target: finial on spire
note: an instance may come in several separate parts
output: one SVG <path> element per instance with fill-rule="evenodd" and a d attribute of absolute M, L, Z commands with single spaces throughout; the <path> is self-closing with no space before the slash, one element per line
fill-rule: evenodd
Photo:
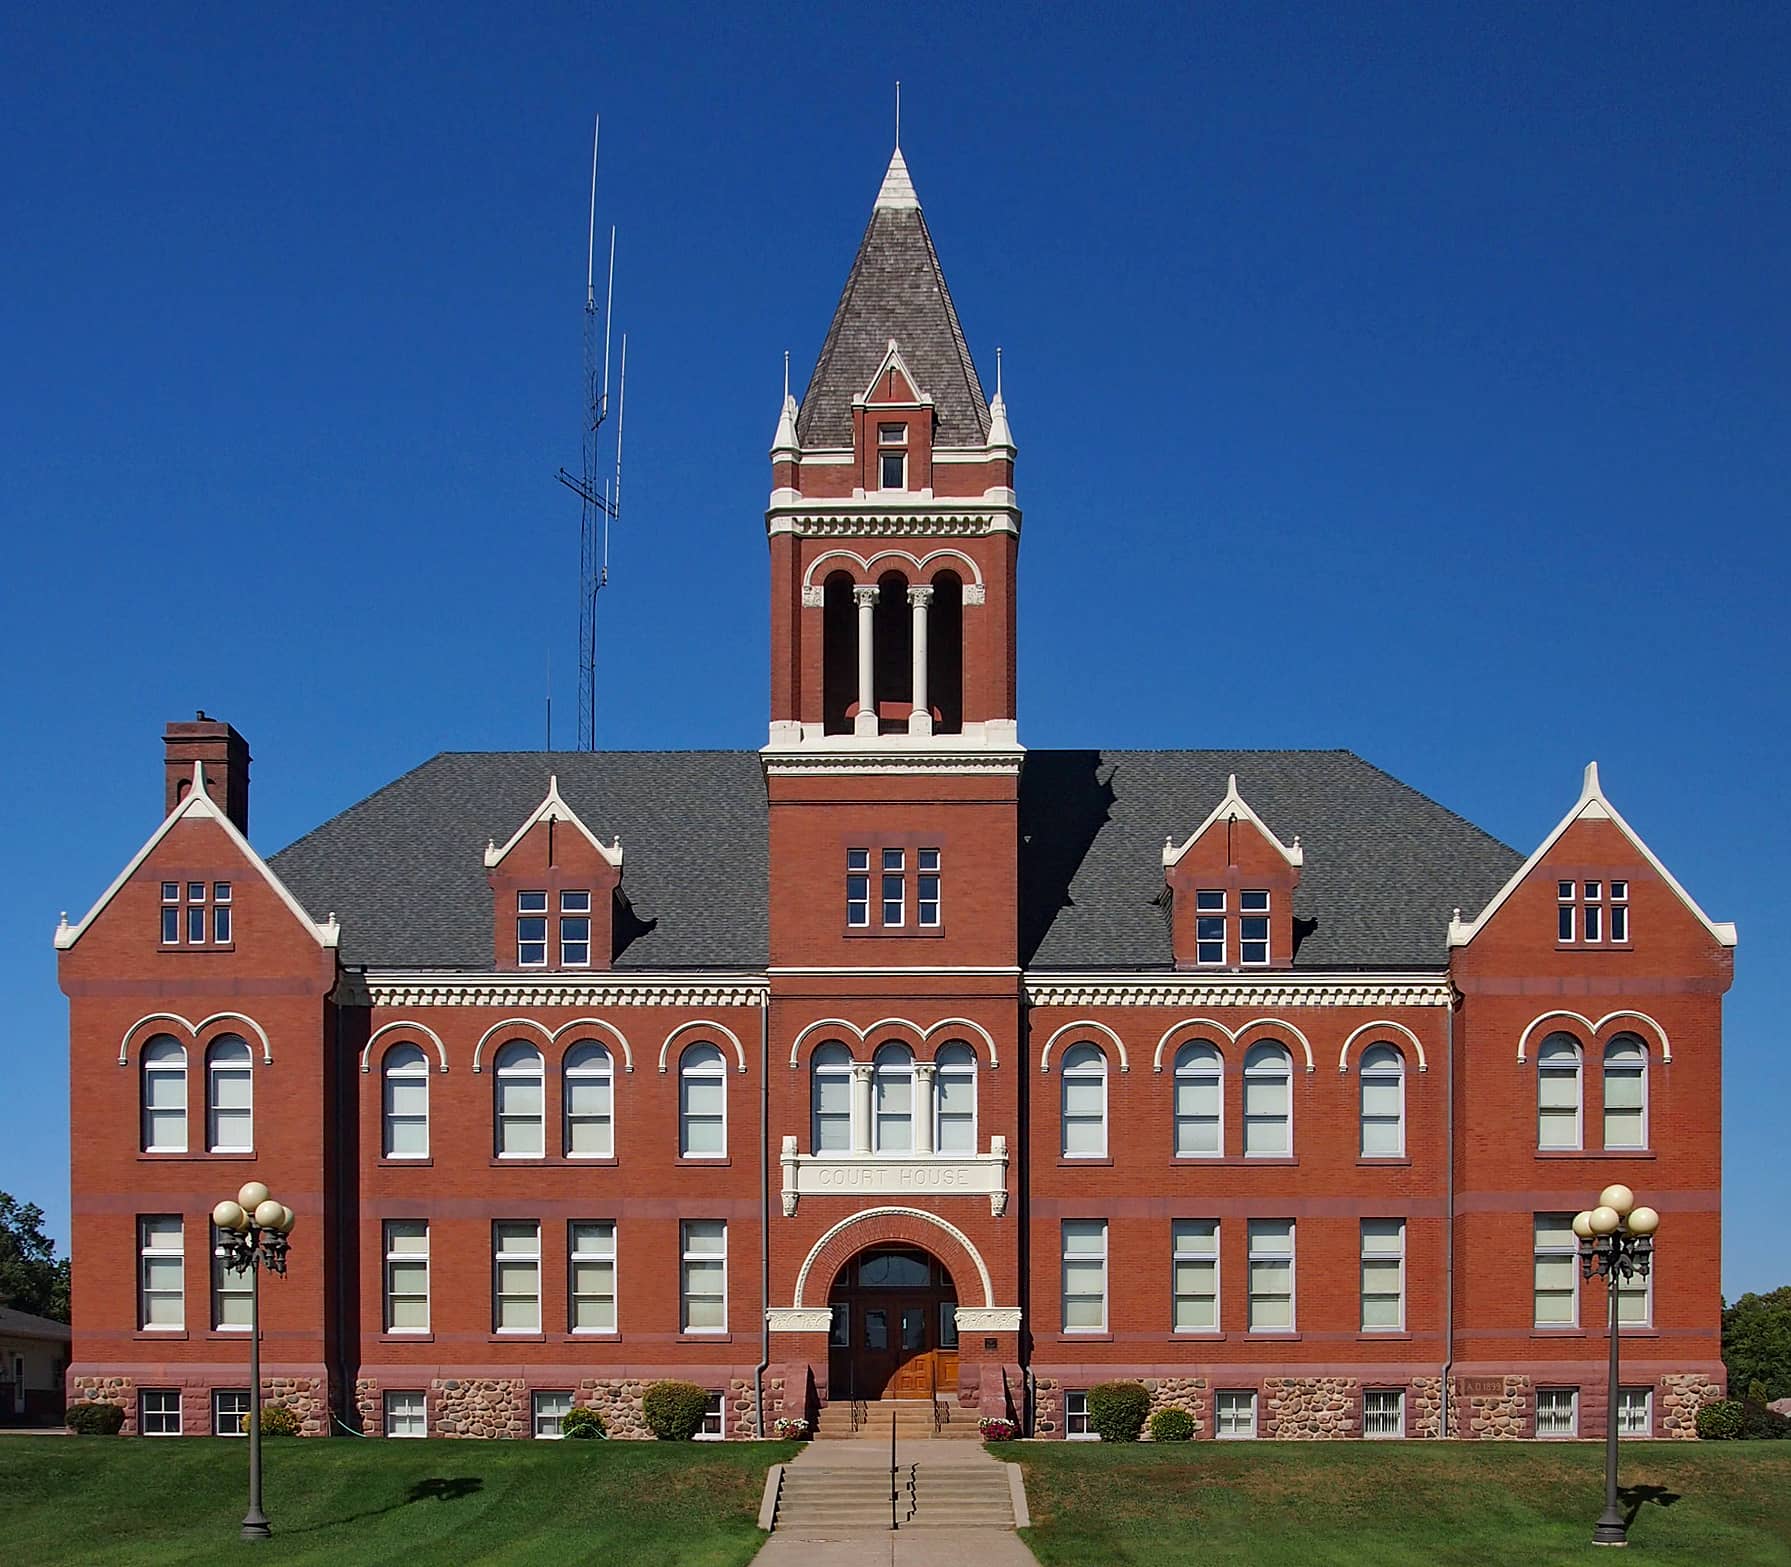
<path fill-rule="evenodd" d="M 783 396 L 787 400 L 790 394 L 789 386 L 790 352 L 787 348 L 783 355 Z"/>
<path fill-rule="evenodd" d="M 1001 346 L 997 344 L 997 374 L 996 397 L 1002 397 L 1002 371 L 1003 351 Z"/>
<path fill-rule="evenodd" d="M 898 78 L 895 83 L 894 150 L 900 152 L 901 92 L 901 84 Z"/>

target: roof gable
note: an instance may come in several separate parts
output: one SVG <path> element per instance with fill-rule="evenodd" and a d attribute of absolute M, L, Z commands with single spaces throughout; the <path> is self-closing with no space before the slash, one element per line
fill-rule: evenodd
<path fill-rule="evenodd" d="M 1200 825 L 1177 847 L 1171 837 L 1166 839 L 1161 859 L 1165 870 L 1173 869 L 1204 835 L 1221 821 L 1249 821 L 1291 869 L 1303 866 L 1303 851 L 1297 834 L 1290 846 L 1283 843 L 1242 796 L 1238 789 L 1237 775 L 1229 775 L 1225 795 Z"/>
<path fill-rule="evenodd" d="M 550 774 L 549 790 L 543 800 L 500 849 L 489 839 L 484 856 L 486 869 L 495 869 L 510 855 L 534 827 L 544 822 L 564 822 L 575 828 L 608 864 L 619 870 L 622 864 L 623 855 L 620 837 L 616 837 L 612 846 L 605 846 L 560 796 L 557 774 Z"/>

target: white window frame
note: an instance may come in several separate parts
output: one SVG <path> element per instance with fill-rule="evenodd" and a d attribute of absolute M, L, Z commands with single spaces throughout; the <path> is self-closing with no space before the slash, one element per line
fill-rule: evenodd
<path fill-rule="evenodd" d="M 878 491 L 883 492 L 907 491 L 908 486 L 908 433 L 906 424 L 888 425 L 879 423 L 876 455 L 878 478 Z M 892 457 L 899 457 L 901 468 L 899 484 L 893 485 L 886 482 L 885 460 Z M 899 433 L 893 438 L 888 433 L 893 430 Z"/>
<path fill-rule="evenodd" d="M 421 1390 L 386 1390 L 382 1398 L 382 1429 L 385 1437 L 391 1439 L 422 1439 L 428 1436 L 428 1394 Z M 401 1425 L 407 1426 L 414 1422 L 418 1429 L 397 1429 Z"/>
<path fill-rule="evenodd" d="M 1571 1228 L 1572 1214 L 1541 1212 L 1533 1215 L 1533 1251 L 1532 1322 L 1535 1329 L 1541 1331 L 1564 1331 L 1579 1328 L 1581 1292 L 1577 1242 Z M 1556 1289 L 1543 1290 L 1539 1274 L 1545 1259 L 1558 1263 L 1564 1261 L 1568 1264 L 1570 1285 L 1566 1292 Z M 1545 1293 L 1552 1299 L 1565 1293 L 1571 1300 L 1571 1312 L 1568 1321 L 1543 1320 L 1540 1309 Z M 1544 1244 L 1543 1231 L 1545 1227 L 1557 1233 L 1548 1243 Z"/>
<path fill-rule="evenodd" d="M 1653 1404 L 1653 1388 L 1649 1386 L 1625 1386 L 1619 1388 L 1618 1421 L 1619 1438 L 1649 1439 L 1654 1435 Z M 1640 1407 L 1639 1422 L 1635 1416 L 1638 1399 Z"/>
<path fill-rule="evenodd" d="M 833 1157 L 850 1155 L 852 1148 L 852 1058 L 849 1045 L 842 1041 L 831 1038 L 817 1046 L 810 1057 L 810 1128 L 811 1150 L 814 1155 Z M 823 1083 L 836 1092 L 843 1092 L 844 1109 L 823 1110 Z M 835 1133 L 836 1146 L 824 1146 L 823 1126 Z"/>
<path fill-rule="evenodd" d="M 248 1333 L 252 1327 L 252 1295 L 253 1283 L 248 1270 L 237 1272 L 226 1266 L 223 1232 L 208 1221 L 211 1244 L 211 1267 L 210 1302 L 212 1331 L 220 1333 Z M 236 1323 L 225 1322 L 225 1305 L 226 1301 L 237 1303 L 244 1319 Z"/>
<path fill-rule="evenodd" d="M 429 1078 L 430 1072 L 428 1056 L 421 1046 L 411 1041 L 398 1041 L 386 1051 L 381 1061 L 381 1158 L 391 1160 L 421 1160 L 430 1158 Z M 422 1110 L 420 1115 L 410 1110 L 400 1112 L 395 1107 L 394 1086 L 408 1086 L 414 1083 L 421 1084 Z M 421 1124 L 423 1145 L 419 1151 L 397 1152 L 394 1129 L 400 1125 Z"/>
<path fill-rule="evenodd" d="M 1575 1387 L 1537 1387 L 1535 1395 L 1535 1435 L 1538 1440 L 1574 1440 L 1579 1435 L 1579 1389 Z M 1558 1400 L 1561 1395 L 1566 1395 L 1566 1428 L 1544 1430 L 1543 1404 L 1545 1397 L 1550 1398 L 1552 1407 L 1549 1419 L 1551 1426 L 1559 1419 Z"/>
<path fill-rule="evenodd" d="M 1407 1222 L 1404 1218 L 1363 1218 L 1359 1223 L 1360 1249 L 1359 1292 L 1360 1301 L 1359 1330 L 1365 1334 L 1400 1334 L 1406 1332 Z M 1390 1324 L 1369 1324 L 1368 1303 L 1370 1298 L 1385 1299 L 1389 1293 L 1386 1289 L 1369 1289 L 1370 1267 L 1391 1261 L 1395 1263 L 1396 1295 L 1396 1320 Z M 1371 1238 L 1384 1239 L 1391 1237 L 1391 1246 L 1371 1247 Z"/>
<path fill-rule="evenodd" d="M 873 1056 L 872 1095 L 872 1151 L 878 1154 L 911 1155 L 916 1147 L 919 1116 L 918 1093 L 919 1083 L 912 1050 L 903 1043 L 889 1042 L 878 1047 Z M 905 1083 L 907 1111 L 892 1108 L 886 1112 L 883 1103 L 886 1091 L 893 1095 Z M 892 1128 L 886 1136 L 884 1124 L 886 1115 L 893 1122 L 905 1116 L 907 1129 L 905 1141 Z"/>
<path fill-rule="evenodd" d="M 679 1158 L 695 1160 L 725 1160 L 728 1155 L 728 1085 L 726 1059 L 720 1047 L 709 1041 L 697 1041 L 687 1046 L 679 1056 L 679 1109 L 678 1116 Z M 693 1112 L 689 1105 L 691 1083 L 712 1081 L 719 1084 L 721 1109 L 718 1116 L 706 1112 Z M 718 1120 L 720 1131 L 719 1148 L 707 1151 L 692 1151 L 690 1130 L 699 1121 L 706 1123 Z"/>
<path fill-rule="evenodd" d="M 1174 1157 L 1180 1160 L 1218 1159 L 1224 1157 L 1224 1061 L 1222 1052 L 1215 1042 L 1203 1038 L 1184 1041 L 1178 1046 L 1174 1059 L 1172 1095 L 1172 1147 Z M 1217 1106 L 1214 1115 L 1185 1114 L 1182 1107 L 1182 1092 L 1186 1085 L 1210 1086 Z M 1213 1147 L 1209 1150 L 1183 1150 L 1183 1126 L 1196 1127 L 1209 1121 L 1213 1124 Z"/>
<path fill-rule="evenodd" d="M 870 852 L 868 847 L 848 847 L 847 852 L 846 883 L 846 923 L 848 929 L 865 929 L 870 927 L 870 891 L 871 887 Z"/>
<path fill-rule="evenodd" d="M 539 1440 L 562 1440 L 564 1434 L 559 1423 L 575 1407 L 573 1391 L 569 1390 L 533 1390 L 531 1394 L 531 1430 L 533 1438 Z M 564 1408 L 543 1408 L 546 1400 L 564 1401 Z"/>
<path fill-rule="evenodd" d="M 180 1214 L 139 1214 L 137 1222 L 139 1259 L 138 1276 L 138 1329 L 145 1333 L 185 1333 L 185 1292 L 184 1219 Z M 151 1284 L 152 1265 L 158 1262 L 165 1263 L 173 1259 L 179 1288 Z M 151 1321 L 153 1301 L 173 1301 L 177 1320 L 157 1323 Z M 152 1232 L 153 1225 L 173 1226 L 171 1242 L 166 1239 L 166 1231 Z"/>
<path fill-rule="evenodd" d="M 430 1226 L 428 1219 L 387 1219 L 382 1222 L 382 1312 L 383 1332 L 390 1336 L 428 1335 L 431 1331 Z M 398 1300 L 420 1300 L 422 1308 L 422 1321 L 420 1325 L 397 1326 L 395 1306 Z M 398 1289 L 396 1285 L 397 1269 L 415 1268 L 419 1263 L 422 1269 L 422 1286 L 420 1291 L 413 1288 Z M 421 1249 L 400 1247 L 396 1242 L 402 1237 L 416 1238 L 420 1235 Z"/>
<path fill-rule="evenodd" d="M 1629 945 L 1632 938 L 1630 923 L 1629 881 L 1623 877 L 1608 881 L 1608 940 L 1611 945 Z M 1622 928 L 1619 934 L 1619 924 Z"/>
<path fill-rule="evenodd" d="M 722 1390 L 709 1389 L 708 1394 L 709 1403 L 705 1410 L 703 1419 L 692 1439 L 696 1441 L 722 1441 L 726 1439 L 726 1393 Z"/>
<path fill-rule="evenodd" d="M 162 881 L 161 887 L 160 922 L 160 944 L 165 947 L 179 946 L 182 932 L 181 901 L 181 883 L 173 881 Z"/>
<path fill-rule="evenodd" d="M 1576 882 L 1569 880 L 1557 880 L 1557 944 L 1573 944 L 1578 940 L 1578 901 L 1576 895 Z"/>
<path fill-rule="evenodd" d="M 562 1134 L 564 1157 L 573 1160 L 600 1160 L 615 1158 L 615 1075 L 613 1055 L 604 1043 L 591 1039 L 580 1039 L 569 1048 L 562 1059 Z M 605 1106 L 601 1112 L 575 1109 L 578 1088 L 601 1089 Z M 580 1127 L 596 1128 L 598 1148 L 574 1151 Z"/>
<path fill-rule="evenodd" d="M 1643 1276 L 1620 1281 L 1618 1288 L 1618 1305 L 1620 1330 L 1653 1328 L 1653 1293 L 1655 1278 L 1658 1271 L 1659 1253 L 1657 1245 L 1652 1258 L 1649 1272 Z M 1625 1302 L 1639 1300 L 1639 1315 L 1625 1315 Z M 1607 1319 L 1609 1306 L 1608 1297 L 1605 1303 Z"/>
<path fill-rule="evenodd" d="M 1294 1134 L 1293 1071 L 1291 1050 L 1278 1040 L 1264 1040 L 1251 1045 L 1245 1054 L 1243 1072 L 1243 1153 L 1246 1158 L 1292 1159 L 1295 1151 Z M 1285 1109 L 1276 1115 L 1250 1110 L 1252 1081 L 1259 1084 L 1278 1080 L 1283 1086 Z M 1278 1149 L 1252 1148 L 1252 1126 L 1266 1127 L 1278 1119 L 1284 1128 L 1284 1147 Z"/>
<path fill-rule="evenodd" d="M 1293 1219 L 1256 1219 L 1247 1221 L 1247 1331 L 1253 1335 L 1284 1336 L 1298 1331 L 1297 1298 L 1297 1225 Z M 1287 1266 L 1287 1322 L 1283 1325 L 1258 1325 L 1258 1302 L 1280 1299 L 1279 1294 L 1258 1287 L 1257 1266 L 1273 1267 L 1282 1263 Z M 1278 1249 L 1280 1231 L 1285 1228 L 1285 1250 Z"/>
<path fill-rule="evenodd" d="M 1362 1435 L 1366 1440 L 1397 1440 L 1406 1438 L 1406 1393 L 1404 1388 L 1365 1388 L 1363 1394 Z M 1392 1399 L 1392 1410 L 1371 1410 L 1368 1403 L 1372 1399 Z M 1388 1421 L 1390 1416 L 1391 1429 L 1375 1428 L 1377 1424 Z"/>
<path fill-rule="evenodd" d="M 1377 1041 L 1365 1047 L 1359 1059 L 1358 1079 L 1359 1137 L 1359 1157 L 1366 1159 L 1401 1158 L 1406 1157 L 1406 1077 L 1404 1056 L 1398 1047 L 1386 1041 Z M 1394 1082 L 1397 1089 L 1397 1109 L 1392 1117 L 1380 1112 L 1370 1113 L 1367 1103 L 1370 1085 L 1383 1085 Z M 1371 1124 L 1384 1125 L 1390 1120 L 1394 1124 L 1395 1146 L 1392 1151 L 1369 1151 L 1368 1129 Z"/>
<path fill-rule="evenodd" d="M 214 1153 L 252 1153 L 254 1149 L 254 1088 L 253 1055 L 247 1041 L 236 1035 L 226 1034 L 213 1039 L 206 1048 L 205 1057 L 207 1092 L 207 1151 Z M 247 1091 L 247 1141 L 224 1143 L 219 1140 L 219 1115 L 242 1111 L 245 1106 L 224 1106 L 219 1103 L 220 1079 L 241 1080 Z"/>
<path fill-rule="evenodd" d="M 1537 1050 L 1537 1111 L 1536 1132 L 1538 1149 L 1545 1151 L 1580 1151 L 1584 1146 L 1584 1052 L 1579 1041 L 1569 1034 L 1557 1031 L 1548 1035 Z M 1542 1082 L 1549 1078 L 1564 1080 L 1571 1077 L 1573 1085 L 1574 1111 L 1573 1142 L 1551 1142 L 1544 1139 L 1545 1113 L 1562 1114 L 1560 1107 L 1544 1107 Z M 1571 1056 L 1572 1072 L 1550 1064 L 1567 1060 Z"/>
<path fill-rule="evenodd" d="M 1604 1045 L 1602 1056 L 1602 1146 L 1608 1150 L 1639 1151 L 1649 1148 L 1650 1057 L 1646 1044 L 1636 1034 L 1625 1032 L 1615 1036 Z M 1617 1113 L 1639 1115 L 1639 1132 L 1636 1142 L 1615 1142 L 1611 1140 L 1612 1110 L 1610 1104 L 1610 1087 L 1613 1052 L 1621 1048 L 1625 1059 L 1635 1065 L 1621 1067 L 1617 1076 L 1638 1078 L 1640 1086 L 1640 1105 L 1637 1111 L 1623 1110 Z"/>
<path fill-rule="evenodd" d="M 886 846 L 879 851 L 879 893 L 878 908 L 882 929 L 902 929 L 906 927 L 907 905 L 907 882 L 906 851 L 903 847 Z M 897 893 L 894 898 L 889 896 L 892 885 Z M 895 918 L 889 917 L 892 904 L 895 909 Z"/>
<path fill-rule="evenodd" d="M 1258 1393 L 1250 1389 L 1218 1389 L 1214 1395 L 1214 1433 L 1217 1440 L 1252 1440 L 1258 1437 Z M 1248 1412 L 1247 1428 L 1238 1428 L 1235 1412 L 1240 1409 Z M 1227 1429 L 1227 1404 L 1233 1412 L 1230 1422 L 1232 1429 Z"/>
<path fill-rule="evenodd" d="M 494 1334 L 539 1336 L 542 1332 L 542 1286 L 541 1225 L 538 1220 L 495 1220 L 491 1228 L 492 1275 L 492 1330 Z M 533 1302 L 533 1322 L 507 1325 L 504 1321 L 507 1301 Z M 505 1269 L 510 1270 L 512 1277 L 528 1277 L 526 1270 L 532 1270 L 533 1292 L 505 1288 Z"/>
<path fill-rule="evenodd" d="M 729 1331 L 728 1250 L 728 1225 L 726 1220 L 680 1220 L 680 1333 L 687 1336 L 722 1335 Z M 713 1291 L 694 1292 L 691 1287 L 693 1265 L 708 1269 L 719 1261 L 720 1291 L 720 1323 L 713 1326 L 693 1326 L 691 1320 L 691 1303 L 696 1299 L 708 1300 L 716 1298 Z M 691 1244 L 692 1227 L 697 1224 L 712 1225 L 719 1228 L 721 1245 L 719 1251 L 694 1249 Z"/>
<path fill-rule="evenodd" d="M 1195 889 L 1195 948 L 1197 965 L 1204 967 L 1225 967 L 1229 938 L 1228 898 L 1224 889 Z M 1212 939 L 1201 935 L 1202 920 L 1217 921 L 1219 953 L 1217 957 L 1202 955 L 1202 946 L 1212 946 Z"/>
<path fill-rule="evenodd" d="M 1064 1335 L 1107 1333 L 1109 1316 L 1109 1238 L 1108 1221 L 1103 1218 L 1079 1218 L 1060 1220 L 1060 1316 Z M 1073 1262 L 1079 1266 L 1094 1262 L 1099 1263 L 1100 1285 L 1099 1295 L 1100 1319 L 1098 1324 L 1070 1326 L 1067 1305 L 1072 1298 L 1085 1301 L 1092 1298 L 1087 1290 L 1071 1291 L 1069 1287 L 1070 1270 Z M 1087 1237 L 1098 1237 L 1099 1250 L 1072 1250 L 1069 1243 L 1072 1232 Z"/>
<path fill-rule="evenodd" d="M 180 1388 L 138 1388 L 138 1434 L 147 1437 L 177 1437 L 182 1435 L 184 1427 L 183 1402 Z M 164 1403 L 152 1412 L 148 1403 L 151 1399 L 173 1402 L 171 1410 Z M 171 1412 L 173 1422 L 173 1429 L 162 1428 L 159 1423 L 167 1419 Z M 158 1424 L 152 1427 L 152 1418 Z"/>
<path fill-rule="evenodd" d="M 936 1052 L 933 1104 L 934 1127 L 933 1148 L 938 1154 L 951 1157 L 975 1154 L 978 1146 L 979 1079 L 978 1060 L 974 1047 L 967 1041 L 953 1038 L 942 1044 Z M 946 1111 L 946 1083 L 967 1085 L 968 1113 L 961 1110 Z M 948 1123 L 957 1127 L 968 1126 L 968 1147 L 948 1147 L 945 1133 Z"/>
<path fill-rule="evenodd" d="M 1097 1442 L 1101 1440 L 1099 1433 L 1090 1426 L 1087 1405 L 1087 1389 L 1064 1390 L 1064 1427 L 1066 1440 Z M 1080 1407 L 1072 1407 L 1074 1402 Z"/>
<path fill-rule="evenodd" d="M 1217 1335 L 1222 1329 L 1221 1258 L 1222 1223 L 1216 1219 L 1180 1219 L 1172 1221 L 1171 1323 L 1173 1332 L 1180 1336 Z M 1182 1301 L 1198 1302 L 1208 1299 L 1209 1295 L 1196 1291 L 1183 1291 L 1180 1286 L 1182 1264 L 1209 1264 L 1211 1268 L 1211 1326 L 1182 1326 L 1181 1321 Z"/>
<path fill-rule="evenodd" d="M 923 846 L 917 850 L 916 893 L 916 927 L 924 929 L 936 929 L 942 926 L 942 876 L 941 849 Z"/>
<path fill-rule="evenodd" d="M 591 966 L 594 925 L 593 897 L 590 889 L 561 889 L 559 896 L 558 934 L 560 966 L 564 968 L 587 968 Z M 583 920 L 585 934 L 582 938 L 568 937 L 568 923 Z M 578 958 L 570 955 L 571 951 L 580 946 L 584 947 L 584 957 Z"/>
<path fill-rule="evenodd" d="M 220 1437 L 231 1438 L 246 1438 L 248 1434 L 248 1422 L 252 1417 L 252 1403 L 249 1389 L 214 1388 L 211 1395 L 212 1435 Z M 225 1399 L 241 1401 L 241 1407 L 227 1412 L 224 1407 Z M 236 1429 L 227 1429 L 226 1420 L 234 1420 Z"/>
<path fill-rule="evenodd" d="M 580 1336 L 615 1335 L 619 1330 L 619 1265 L 618 1226 L 614 1218 L 572 1221 L 569 1227 L 568 1331 Z M 606 1262 L 609 1267 L 609 1288 L 607 1292 L 580 1287 L 580 1264 L 600 1269 Z M 607 1326 L 584 1326 L 579 1324 L 580 1302 L 607 1303 Z"/>
<path fill-rule="evenodd" d="M 1108 1155 L 1108 1092 L 1106 1055 L 1100 1046 L 1082 1039 L 1065 1049 L 1060 1070 L 1060 1154 L 1063 1159 L 1106 1159 Z M 1100 1108 L 1097 1117 L 1080 1112 L 1072 1118 L 1069 1109 L 1070 1085 L 1096 1080 L 1100 1088 Z M 1081 1152 L 1071 1152 L 1069 1130 L 1072 1120 L 1079 1124 L 1094 1122 L 1099 1128 L 1099 1147 Z"/>
<path fill-rule="evenodd" d="M 227 881 L 212 883 L 212 934 L 214 944 L 222 946 L 231 944 L 233 935 L 232 900 L 232 884 Z"/>
<path fill-rule="evenodd" d="M 188 1126 L 189 1114 L 187 1071 L 188 1060 L 186 1048 L 170 1035 L 157 1035 L 145 1042 L 139 1055 L 140 1147 L 144 1153 L 187 1153 L 189 1144 Z M 179 1143 L 153 1141 L 151 1113 L 172 1119 L 176 1113 L 173 1107 L 156 1107 L 152 1105 L 151 1081 L 178 1081 Z"/>
<path fill-rule="evenodd" d="M 545 1158 L 545 1114 L 546 1082 L 544 1057 L 539 1048 L 527 1040 L 509 1040 L 499 1049 L 494 1061 L 493 1085 L 494 1139 L 497 1158 L 512 1160 Z M 508 1108 L 515 1093 L 531 1084 L 535 1087 L 537 1103 L 533 1112 Z M 526 1130 L 533 1126 L 535 1147 L 530 1149 L 510 1147 L 513 1140 L 521 1141 Z"/>
<path fill-rule="evenodd" d="M 551 916 L 549 895 L 547 889 L 524 889 L 517 892 L 516 930 L 517 944 L 517 966 L 523 968 L 544 968 L 548 966 L 551 934 Z M 525 922 L 539 922 L 540 936 L 525 936 Z M 540 949 L 540 957 L 526 956 L 527 952 L 536 947 Z"/>
<path fill-rule="evenodd" d="M 1272 964 L 1272 896 L 1268 889 L 1240 889 L 1239 896 L 1238 952 L 1240 967 L 1266 967 Z M 1263 932 L 1261 938 L 1246 935 L 1248 921 L 1262 920 Z M 1249 947 L 1260 944 L 1262 951 L 1261 957 L 1249 957 Z M 1260 906 L 1252 904 L 1249 900 L 1260 897 Z"/>

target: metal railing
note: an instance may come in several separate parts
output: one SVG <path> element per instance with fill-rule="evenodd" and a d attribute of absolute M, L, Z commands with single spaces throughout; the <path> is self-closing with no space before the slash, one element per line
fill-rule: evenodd
<path fill-rule="evenodd" d="M 891 1412 L 890 1469 L 890 1501 L 891 1515 L 890 1528 L 893 1532 L 898 1529 L 897 1511 L 898 1501 L 896 1433 L 897 1422 L 895 1412 Z"/>

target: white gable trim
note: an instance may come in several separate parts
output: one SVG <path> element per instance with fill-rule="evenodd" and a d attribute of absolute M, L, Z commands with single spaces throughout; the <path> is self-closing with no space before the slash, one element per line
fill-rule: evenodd
<path fill-rule="evenodd" d="M 1292 867 L 1303 866 L 1303 853 L 1297 834 L 1292 846 L 1284 845 L 1238 791 L 1236 774 L 1231 774 L 1228 779 L 1226 794 L 1210 814 L 1179 847 L 1171 840 L 1165 843 L 1162 856 L 1165 870 L 1172 868 L 1214 824 L 1224 819 L 1243 819 L 1252 823 Z"/>
<path fill-rule="evenodd" d="M 54 937 L 55 950 L 64 951 L 72 948 L 177 823 L 189 817 L 207 817 L 216 822 L 254 870 L 269 884 L 307 932 L 325 949 L 337 948 L 341 929 L 333 913 L 324 922 L 315 922 L 229 818 L 206 793 L 203 763 L 195 760 L 192 785 L 185 799 L 173 809 L 77 925 L 70 926 L 64 913 Z"/>
<path fill-rule="evenodd" d="M 1591 761 L 1585 769 L 1581 793 L 1577 801 L 1546 838 L 1476 917 L 1463 921 L 1458 910 L 1449 927 L 1448 946 L 1467 946 L 1512 894 L 1531 874 L 1570 826 L 1580 820 L 1609 820 L 1615 825 L 1719 945 L 1733 948 L 1737 942 L 1737 926 L 1732 922 L 1713 922 L 1605 796 L 1601 788 L 1597 762 Z"/>
<path fill-rule="evenodd" d="M 543 801 L 500 849 L 489 843 L 484 855 L 484 863 L 487 869 L 495 868 L 511 853 L 533 827 L 544 821 L 567 821 L 576 828 L 610 865 L 620 868 L 624 859 L 619 836 L 613 846 L 606 846 L 591 832 L 560 796 L 557 786 L 557 775 L 550 775 L 550 787 Z"/>
<path fill-rule="evenodd" d="M 875 373 L 861 393 L 853 400 L 856 404 L 870 408 L 904 408 L 918 405 L 931 407 L 934 401 L 921 387 L 917 377 L 911 372 L 899 350 L 896 339 L 892 337 L 888 341 L 886 351 Z M 885 402 L 874 400 L 872 394 L 880 381 L 892 369 L 898 370 L 914 393 L 914 402 Z"/>

